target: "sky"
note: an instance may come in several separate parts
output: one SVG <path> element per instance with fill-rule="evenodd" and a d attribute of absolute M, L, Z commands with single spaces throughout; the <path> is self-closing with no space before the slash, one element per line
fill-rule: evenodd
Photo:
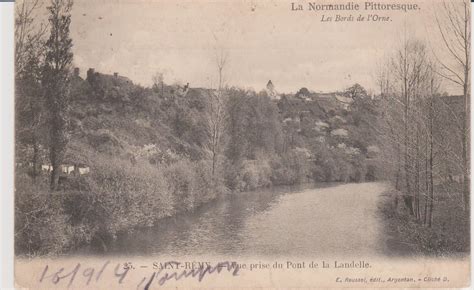
<path fill-rule="evenodd" d="M 227 60 L 224 70 L 226 83 L 231 86 L 262 90 L 270 79 L 278 92 L 294 92 L 303 86 L 315 91 L 331 91 L 342 90 L 356 82 L 371 90 L 376 91 L 375 76 L 376 67 L 382 58 L 391 54 L 398 47 L 405 32 L 415 37 L 428 41 L 434 47 L 441 48 L 437 39 L 431 1 L 420 3 L 420 11 L 406 13 L 402 12 L 390 13 L 382 11 L 378 15 L 391 15 L 392 21 L 377 23 L 373 22 L 325 23 L 320 21 L 322 14 L 329 15 L 337 12 L 291 11 L 291 1 L 250 0 L 234 1 L 212 0 L 201 1 L 107 0 L 75 0 L 72 14 L 71 35 L 73 39 L 74 65 L 80 68 L 82 76 L 89 67 L 104 73 L 117 72 L 143 85 L 151 85 L 154 73 L 162 72 L 166 83 L 189 83 L 191 87 L 215 87 L 217 78 L 216 55 L 220 52 L 225 52 Z M 364 11 L 338 12 L 342 15 L 355 14 L 369 14 Z M 306 6 L 308 2 L 293 0 Z M 321 0 L 320 3 L 337 3 Z M 448 91 L 454 90 L 446 85 Z"/>

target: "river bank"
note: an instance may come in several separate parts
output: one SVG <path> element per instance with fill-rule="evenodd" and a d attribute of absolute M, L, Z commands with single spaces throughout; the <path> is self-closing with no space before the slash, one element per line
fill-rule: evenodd
<path fill-rule="evenodd" d="M 405 255 L 447 256 L 451 257 L 464 256 L 469 255 L 469 221 L 461 206 L 455 203 L 453 199 L 440 197 L 435 200 L 433 205 L 438 209 L 435 213 L 431 227 L 421 221 L 417 221 L 409 212 L 405 206 L 401 197 L 401 193 L 392 189 L 383 192 L 383 197 L 380 201 L 379 206 L 380 213 L 386 226 L 385 230 L 389 240 L 389 245 L 393 250 Z"/>

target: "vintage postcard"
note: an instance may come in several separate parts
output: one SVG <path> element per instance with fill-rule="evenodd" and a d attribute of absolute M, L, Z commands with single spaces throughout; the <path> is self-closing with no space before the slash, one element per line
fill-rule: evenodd
<path fill-rule="evenodd" d="M 154 289 L 391 288 L 464 288 L 470 286 L 470 149 L 471 7 L 469 1 L 397 0 L 359 1 L 243 0 L 24 0 L 15 2 L 15 286 L 30 289 Z"/>

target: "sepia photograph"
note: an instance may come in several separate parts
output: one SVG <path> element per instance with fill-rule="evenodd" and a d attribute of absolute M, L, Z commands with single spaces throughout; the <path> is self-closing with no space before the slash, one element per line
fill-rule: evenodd
<path fill-rule="evenodd" d="M 14 5 L 14 228 L 15 282 L 18 287 L 33 289 L 83 289 L 294 288 L 461 288 L 470 286 L 470 174 L 471 2 L 464 0 L 301 1 L 297 0 L 178 1 L 148 0 L 17 0 Z"/>

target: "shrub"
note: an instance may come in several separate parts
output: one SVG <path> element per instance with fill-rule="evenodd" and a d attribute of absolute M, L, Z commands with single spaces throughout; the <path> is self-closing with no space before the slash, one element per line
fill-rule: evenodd
<path fill-rule="evenodd" d="M 326 181 L 325 178 L 325 173 L 323 167 L 319 165 L 315 164 L 315 165 L 311 167 L 311 175 L 313 180 L 318 182 L 322 182 Z"/>
<path fill-rule="evenodd" d="M 207 202 L 215 198 L 217 195 L 214 182 L 212 175 L 212 166 L 210 161 L 202 160 L 192 165 L 195 172 L 195 179 L 196 203 L 198 205 Z"/>
<path fill-rule="evenodd" d="M 98 154 L 91 157 L 91 175 L 78 177 L 73 184 L 81 186 L 70 186 L 67 191 L 49 193 L 47 180 L 37 179 L 37 184 L 25 173 L 17 174 L 15 223 L 16 229 L 16 245 L 18 252 L 30 255 L 56 254 L 96 242 L 103 250 L 107 250 L 107 242 L 115 238 L 119 233 L 132 231 L 136 228 L 152 226 L 159 219 L 184 211 L 189 211 L 204 203 L 216 198 L 218 194 L 226 191 L 221 174 L 212 177 L 209 160 L 195 163 L 185 159 L 165 167 L 156 167 L 143 160 L 132 165 L 129 161 Z"/>
<path fill-rule="evenodd" d="M 272 171 L 273 169 L 271 180 L 274 185 L 289 185 L 306 182 L 308 177 L 312 174 L 307 156 L 303 153 L 295 150 L 293 150 L 279 157 L 274 157 L 271 163 Z"/>
<path fill-rule="evenodd" d="M 335 179 L 336 181 L 347 182 L 350 180 L 351 172 L 355 171 L 354 170 L 353 166 L 342 158 L 340 158 L 340 157 L 336 159 L 336 165 L 338 169 L 337 171 L 338 173 L 336 178 Z"/>
<path fill-rule="evenodd" d="M 351 180 L 357 182 L 364 182 L 367 174 L 367 168 L 365 160 L 362 156 L 358 156 L 352 161 L 353 169 L 354 169 L 353 173 L 351 177 Z"/>
<path fill-rule="evenodd" d="M 238 187 L 239 190 L 242 191 L 254 190 L 258 188 L 270 186 L 271 184 L 271 174 L 272 170 L 268 162 L 261 160 L 247 160 L 242 163 L 241 173 L 240 171 L 241 181 Z"/>
<path fill-rule="evenodd" d="M 160 171 L 145 162 L 131 166 L 130 162 L 118 159 L 97 156 L 91 170 L 93 174 L 88 178 L 88 188 L 83 191 L 68 192 L 69 199 L 65 206 L 71 215 L 71 222 L 85 225 L 95 233 L 95 237 L 102 241 L 115 237 L 117 233 L 139 227 L 151 226 L 157 219 L 173 214 L 173 202 L 165 179 Z"/>
<path fill-rule="evenodd" d="M 215 173 L 214 178 L 212 175 L 212 165 L 211 161 L 206 160 L 202 160 L 194 163 L 196 187 L 196 194 L 197 206 L 210 201 L 216 198 L 220 195 L 227 193 L 228 189 L 225 184 L 224 170 L 220 169 L 224 167 L 224 164 L 218 164 L 218 169 Z"/>
<path fill-rule="evenodd" d="M 96 131 L 91 131 L 87 136 L 89 144 L 97 150 L 97 151 L 106 153 L 115 154 L 119 153 L 123 148 L 120 141 L 110 130 L 104 129 L 100 129 Z"/>
<path fill-rule="evenodd" d="M 79 225 L 73 225 L 69 223 L 69 216 L 64 210 L 62 205 L 65 199 L 62 192 L 51 194 L 46 183 L 39 182 L 35 185 L 32 179 L 25 174 L 17 174 L 16 178 L 15 193 L 15 243 L 16 253 L 32 256 L 50 254 L 58 254 L 72 248 L 85 241 L 89 240 L 92 234 Z"/>
<path fill-rule="evenodd" d="M 374 181 L 378 179 L 379 178 L 378 176 L 377 167 L 375 165 L 369 164 L 371 165 L 367 165 L 366 176 L 365 175 L 365 180 L 370 181 Z"/>
<path fill-rule="evenodd" d="M 182 160 L 167 167 L 165 171 L 165 176 L 168 182 L 170 191 L 173 198 L 173 202 L 176 210 L 181 211 L 191 210 L 194 208 L 196 200 L 196 178 L 193 164 L 188 161 Z"/>
<path fill-rule="evenodd" d="M 324 170 L 325 181 L 329 182 L 336 181 L 337 181 L 338 177 L 337 176 L 338 171 L 336 162 L 333 157 L 332 155 L 328 156 L 327 157 L 322 165 L 322 166 Z"/>
<path fill-rule="evenodd" d="M 241 162 L 231 163 L 231 162 L 227 160 L 224 164 L 224 174 L 223 172 L 224 184 L 225 186 L 232 191 L 237 190 L 239 190 L 239 186 L 242 182 L 241 177 L 242 179 L 242 177 L 240 173 L 242 166 Z"/>

